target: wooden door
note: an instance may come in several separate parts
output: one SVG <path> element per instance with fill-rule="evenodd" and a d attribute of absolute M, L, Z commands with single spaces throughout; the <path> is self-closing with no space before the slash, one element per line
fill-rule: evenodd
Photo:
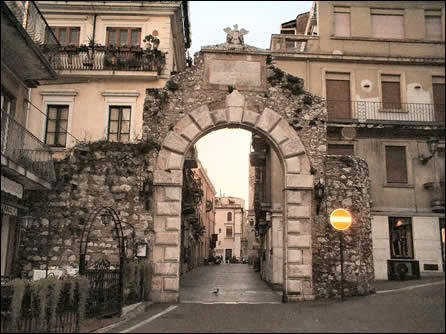
<path fill-rule="evenodd" d="M 328 119 L 330 120 L 351 119 L 351 113 L 350 90 L 350 80 L 340 80 L 326 79 L 326 93 L 327 105 Z"/>
<path fill-rule="evenodd" d="M 433 95 L 434 103 L 435 117 L 435 121 L 445 123 L 445 84 L 443 83 L 433 83 Z"/>

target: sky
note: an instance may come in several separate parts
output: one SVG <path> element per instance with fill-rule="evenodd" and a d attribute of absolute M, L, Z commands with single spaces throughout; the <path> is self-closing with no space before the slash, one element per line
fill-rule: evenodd
<path fill-rule="evenodd" d="M 238 24 L 239 29 L 244 28 L 250 32 L 244 36 L 245 44 L 265 49 L 269 48 L 271 35 L 280 33 L 280 24 L 295 19 L 297 15 L 310 10 L 313 1 L 189 1 L 189 14 L 192 44 L 189 50 L 191 57 L 203 46 L 225 43 L 227 34 L 222 29 Z M 245 199 L 245 208 L 248 208 L 248 181 L 251 132 L 239 129 L 222 129 L 211 133 L 200 139 L 197 143 L 198 158 L 206 169 L 208 175 L 214 186 L 218 196 L 222 195 L 238 197 Z"/>

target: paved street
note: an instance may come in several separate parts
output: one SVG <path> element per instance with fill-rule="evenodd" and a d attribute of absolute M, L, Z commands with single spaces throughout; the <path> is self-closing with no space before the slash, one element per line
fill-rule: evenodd
<path fill-rule="evenodd" d="M 280 301 L 280 293 L 272 292 L 258 277 L 248 265 L 235 264 L 231 265 L 209 266 L 196 269 L 184 277 L 181 286 L 181 297 L 186 302 L 174 305 L 153 304 L 148 311 L 109 330 L 111 332 L 141 333 L 146 332 L 319 332 L 445 332 L 445 297 L 444 276 L 404 282 L 379 282 L 378 293 L 370 296 L 360 297 L 348 297 L 343 303 L 339 300 L 326 300 L 284 304 L 275 302 Z M 216 298 L 211 293 L 214 287 L 220 287 L 223 293 Z M 200 290 L 198 286 L 199 282 L 204 283 Z M 231 277 L 235 283 L 227 283 Z M 265 303 L 257 303 L 262 298 Z M 243 286 L 250 290 L 243 291 Z M 236 281 L 243 276 L 244 280 Z M 255 293 L 245 293 L 251 290 Z"/>
<path fill-rule="evenodd" d="M 223 264 L 215 265 L 202 266 L 185 275 L 180 280 L 180 302 L 185 303 L 207 302 L 210 303 L 236 302 L 243 303 L 247 302 L 254 303 L 281 303 L 281 291 L 272 291 L 260 278 L 259 273 L 254 271 L 248 264 Z M 216 288 L 220 289 L 218 295 L 212 293 Z"/>

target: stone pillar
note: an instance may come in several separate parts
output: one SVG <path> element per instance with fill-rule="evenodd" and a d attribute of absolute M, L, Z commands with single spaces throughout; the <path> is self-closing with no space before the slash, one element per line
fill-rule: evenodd
<path fill-rule="evenodd" d="M 313 186 L 313 176 L 302 174 L 286 174 L 286 204 L 287 220 L 284 235 L 285 248 L 287 252 L 284 263 L 285 267 L 284 274 L 286 280 L 284 290 L 283 301 L 295 301 L 312 300 L 315 298 L 312 290 L 312 264 L 311 241 L 311 190 Z"/>
<path fill-rule="evenodd" d="M 151 298 L 153 302 L 164 303 L 179 302 L 179 275 L 180 255 L 181 209 L 182 173 L 180 170 L 167 172 L 158 170 L 154 174 L 155 197 L 156 199 L 154 216 L 155 242 L 153 253 L 153 272 Z"/>

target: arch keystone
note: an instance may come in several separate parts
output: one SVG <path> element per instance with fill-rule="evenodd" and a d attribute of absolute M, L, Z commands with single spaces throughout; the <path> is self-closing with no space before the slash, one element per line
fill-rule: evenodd
<path fill-rule="evenodd" d="M 228 107 L 243 107 L 245 103 L 245 98 L 238 90 L 234 90 L 232 93 L 226 96 L 226 100 L 225 100 L 227 108 Z"/>

